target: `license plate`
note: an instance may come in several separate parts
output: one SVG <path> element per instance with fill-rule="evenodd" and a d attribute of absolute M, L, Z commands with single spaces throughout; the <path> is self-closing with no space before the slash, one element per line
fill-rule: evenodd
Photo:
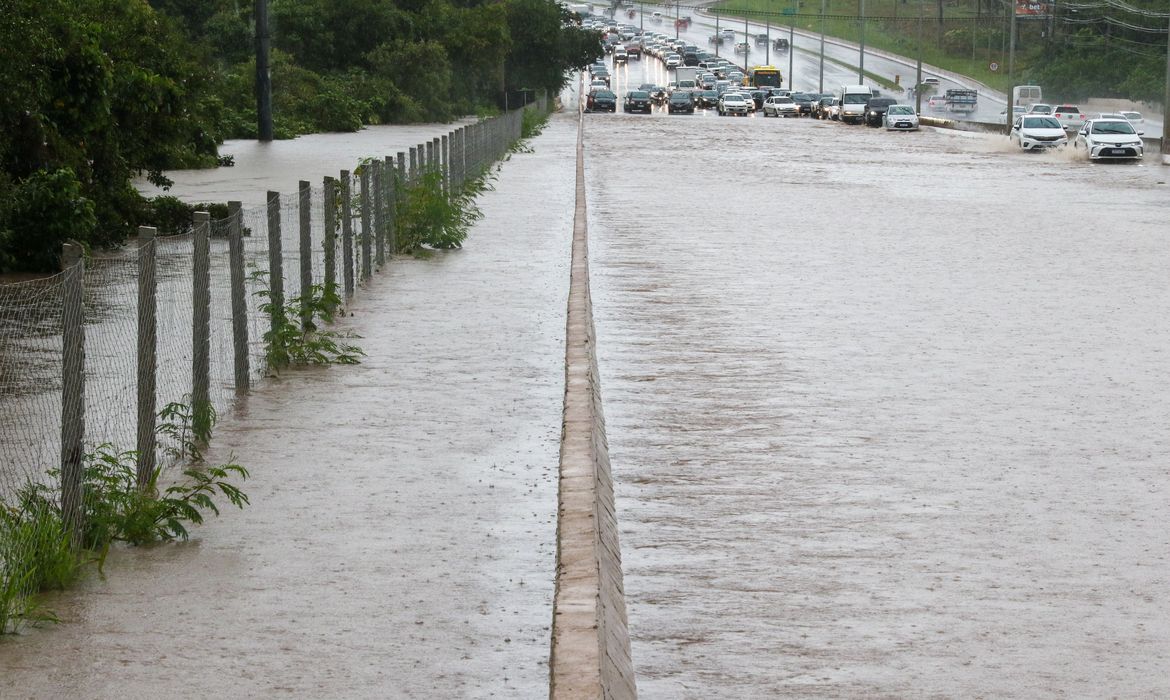
<path fill-rule="evenodd" d="M 1108 149 L 1108 154 L 1115 156 L 1121 156 L 1126 155 L 1127 151 L 1124 149 L 1117 148 L 1113 149 Z"/>

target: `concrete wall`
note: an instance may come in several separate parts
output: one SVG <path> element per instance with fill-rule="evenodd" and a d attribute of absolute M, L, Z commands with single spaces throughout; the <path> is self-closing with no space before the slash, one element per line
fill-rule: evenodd
<path fill-rule="evenodd" d="M 637 697 L 627 624 L 616 516 L 596 357 L 589 283 L 586 212 L 580 115 L 577 154 L 577 188 L 566 342 L 566 384 L 560 465 L 557 563 L 550 663 L 550 699 L 602 698 L 623 700 Z"/>

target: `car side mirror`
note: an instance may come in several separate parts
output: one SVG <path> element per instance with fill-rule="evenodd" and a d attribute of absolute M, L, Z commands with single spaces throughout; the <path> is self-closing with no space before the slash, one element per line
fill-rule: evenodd
<path fill-rule="evenodd" d="M 1137 134 L 1140 136 L 1144 136 L 1145 131 L 1137 131 Z"/>

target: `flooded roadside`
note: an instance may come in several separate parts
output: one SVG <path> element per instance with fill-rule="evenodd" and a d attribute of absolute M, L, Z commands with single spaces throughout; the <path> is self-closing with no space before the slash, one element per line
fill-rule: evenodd
<path fill-rule="evenodd" d="M 235 414 L 223 418 L 213 442 L 212 459 L 235 458 L 253 473 L 244 486 L 254 504 L 199 527 L 188 545 L 118 551 L 107 565 L 107 577 L 50 601 L 64 623 L 0 642 L 0 695 L 111 697 L 265 697 L 275 695 L 331 697 L 532 697 L 545 695 L 554 561 L 557 462 L 563 390 L 564 316 L 573 210 L 573 118 L 554 116 L 552 126 L 532 144 L 535 153 L 513 156 L 479 203 L 485 214 L 463 248 L 426 260 L 398 259 L 367 288 L 343 325 L 359 334 L 368 356 L 360 366 L 293 372 L 259 387 Z"/>

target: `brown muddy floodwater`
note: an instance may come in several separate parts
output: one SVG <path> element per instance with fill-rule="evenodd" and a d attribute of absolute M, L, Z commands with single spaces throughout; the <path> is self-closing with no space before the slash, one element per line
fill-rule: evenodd
<path fill-rule="evenodd" d="M 1009 698 L 1170 697 L 1170 439 L 1170 323 L 1169 167 L 1090 163 L 1066 155 L 1013 153 L 998 138 L 929 130 L 909 134 L 799 120 L 586 115 L 587 170 L 595 320 L 623 550 L 633 656 L 642 698 Z"/>
<path fill-rule="evenodd" d="M 244 486 L 253 504 L 195 528 L 189 544 L 115 550 L 106 566 L 106 576 L 46 601 L 63 623 L 0 640 L 0 698 L 526 698 L 546 696 L 555 550 L 556 483 L 563 390 L 564 322 L 573 213 L 575 120 L 557 117 L 530 154 L 515 155 L 504 165 L 494 191 L 480 197 L 484 215 L 463 248 L 425 260 L 397 259 L 361 292 L 343 326 L 356 332 L 368 357 L 359 366 L 290 372 L 257 388 L 236 413 L 223 416 L 213 441 L 211 460 L 234 458 L 252 472 Z"/>

